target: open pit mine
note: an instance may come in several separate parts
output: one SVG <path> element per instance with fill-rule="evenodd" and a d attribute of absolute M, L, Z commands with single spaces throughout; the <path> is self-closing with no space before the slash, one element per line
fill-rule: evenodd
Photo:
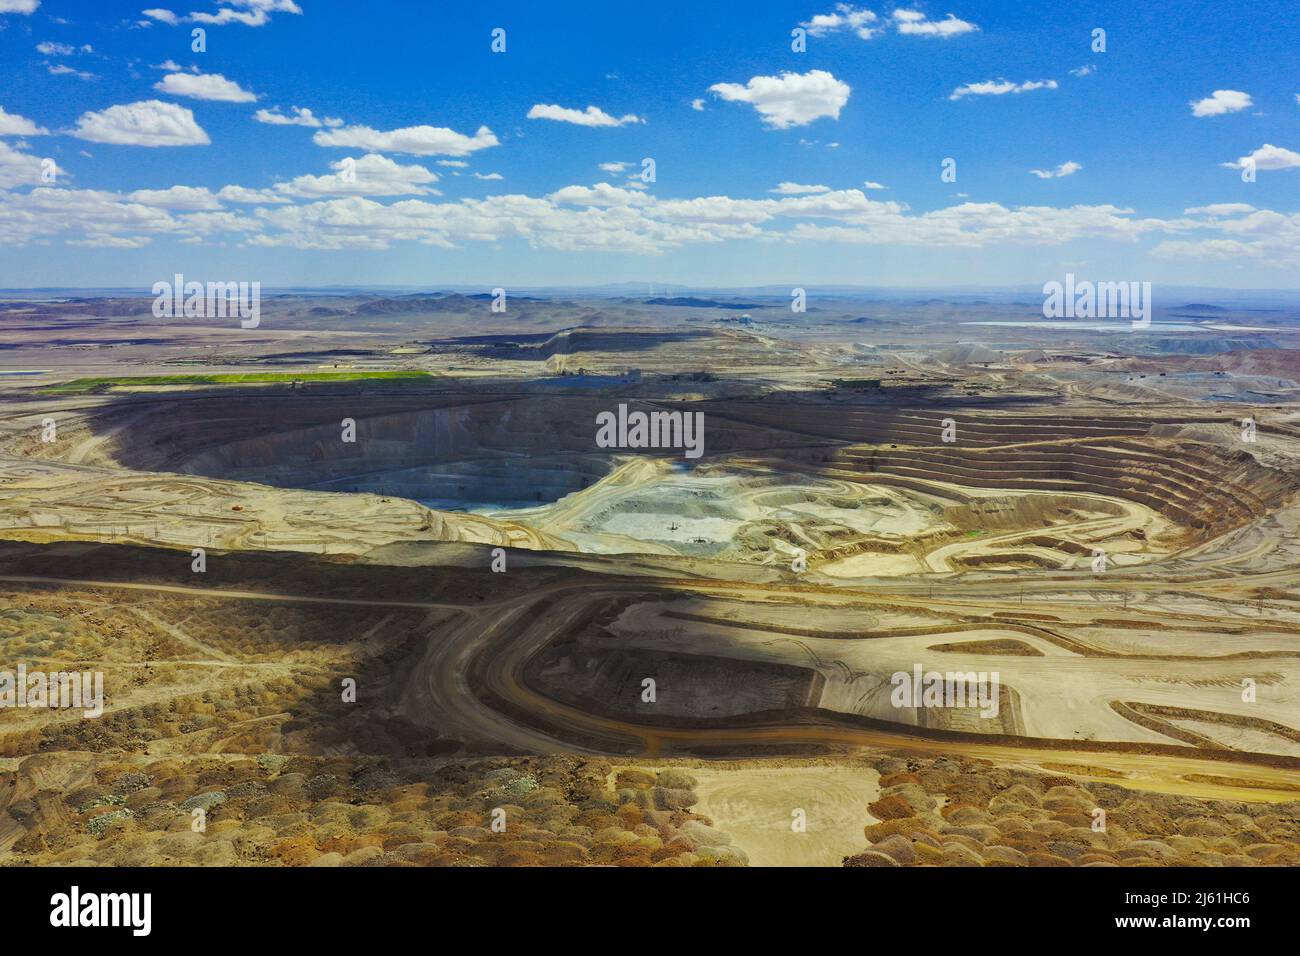
<path fill-rule="evenodd" d="M 0 865 L 435 865 L 1272 866 L 1300 861 L 1300 334 L 1266 328 L 1210 350 L 1185 324 L 1133 333 L 964 325 L 956 348 L 951 314 L 900 303 L 897 319 L 863 326 L 858 301 L 823 306 L 795 324 L 780 301 L 752 301 L 742 327 L 733 308 L 655 305 L 633 299 L 536 299 L 509 321 L 468 296 L 432 295 L 397 301 L 362 295 L 272 300 L 255 330 L 153 318 L 146 298 L 7 304 L 23 314 L 0 373 L 0 651 L 0 751 Z M 29 673 L 102 675 L 102 714 L 20 698 Z M 700 424 L 698 456 L 672 436 L 671 415 Z M 665 429 L 651 442 L 628 437 L 634 414 Z"/>

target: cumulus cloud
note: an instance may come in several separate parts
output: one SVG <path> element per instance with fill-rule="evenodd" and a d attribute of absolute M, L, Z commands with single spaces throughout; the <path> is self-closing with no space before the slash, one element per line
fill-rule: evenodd
<path fill-rule="evenodd" d="M 1189 102 L 1193 115 L 1199 117 L 1222 115 L 1241 111 L 1250 108 L 1253 104 L 1252 97 L 1248 93 L 1232 90 L 1215 90 L 1210 96 L 1199 100 Z"/>
<path fill-rule="evenodd" d="M 476 172 L 472 174 L 476 179 L 487 181 L 499 181 L 504 179 L 503 175 L 495 172 L 486 174 Z"/>
<path fill-rule="evenodd" d="M 128 198 L 131 202 L 171 209 L 198 211 L 215 210 L 220 208 L 220 201 L 205 187 L 173 186 L 166 189 L 145 189 L 137 190 L 129 194 Z"/>
<path fill-rule="evenodd" d="M 330 164 L 335 173 L 322 176 L 308 175 L 300 176 L 287 183 L 278 184 L 275 189 L 286 194 L 299 197 L 342 196 L 388 196 L 436 193 L 430 186 L 440 178 L 437 174 L 417 164 L 403 165 L 381 155 L 371 153 L 358 158 L 346 158 Z"/>
<path fill-rule="evenodd" d="M 267 189 L 249 189 L 243 186 L 222 186 L 217 192 L 217 198 L 223 203 L 253 204 L 270 203 L 285 203 L 290 202 L 289 196 Z"/>
<path fill-rule="evenodd" d="M 756 109 L 767 126 L 776 130 L 805 125 L 824 117 L 837 119 L 851 92 L 851 87 L 826 71 L 812 70 L 804 74 L 785 72 L 778 76 L 754 76 L 744 85 L 733 83 L 719 83 L 711 86 L 709 90 L 727 101 L 748 103 Z"/>
<path fill-rule="evenodd" d="M 106 235 L 89 236 L 84 239 L 73 239 L 65 240 L 65 245 L 81 247 L 133 249 L 143 247 L 151 243 L 151 237 L 144 236 L 130 237 Z"/>
<path fill-rule="evenodd" d="M 71 135 L 88 141 L 111 144 L 152 147 L 206 145 L 210 143 L 209 135 L 197 124 L 191 111 L 178 105 L 155 100 L 148 100 L 113 106 L 101 111 L 90 111 L 83 113 Z"/>
<path fill-rule="evenodd" d="M 1300 153 L 1270 144 L 1265 144 L 1254 151 L 1231 162 L 1226 162 L 1220 165 L 1229 168 L 1244 169 L 1252 165 L 1258 170 L 1279 170 L 1300 166 Z"/>
<path fill-rule="evenodd" d="M 168 73 L 153 87 L 159 91 L 172 95 L 210 101 L 231 102 L 254 102 L 257 98 L 256 94 L 241 88 L 239 84 L 226 78 L 220 74 Z"/>
<path fill-rule="evenodd" d="M 584 111 L 551 104 L 534 104 L 527 114 L 527 119 L 543 119 L 590 127 L 610 127 L 645 122 L 635 114 L 626 114 L 618 118 L 613 117 L 594 105 L 588 105 Z"/>
<path fill-rule="evenodd" d="M 632 184 L 569 185 L 543 196 L 512 194 L 444 201 L 431 187 L 437 175 L 420 165 L 400 163 L 376 153 L 332 163 L 330 174 L 301 176 L 265 190 L 232 185 L 216 190 L 180 185 L 124 193 L 39 185 L 40 160 L 0 142 L 0 245 L 58 240 L 98 246 L 108 240 L 124 248 L 163 238 L 189 244 L 202 241 L 238 243 L 254 248 L 275 247 L 328 250 L 381 249 L 406 242 L 448 249 L 470 243 L 516 240 L 541 250 L 604 251 L 654 255 L 678 248 L 736 240 L 970 249 L 1060 245 L 1084 238 L 1129 243 L 1160 236 L 1162 256 L 1249 257 L 1264 262 L 1295 262 L 1300 256 L 1300 215 L 1258 210 L 1241 202 L 1191 207 L 1178 219 L 1142 218 L 1129 209 L 1109 205 L 1023 206 L 968 202 L 916 214 L 904 203 L 869 198 L 878 182 L 847 190 L 785 181 L 758 199 L 713 195 L 663 200 Z M 244 206 L 232 212 L 223 204 Z"/>
<path fill-rule="evenodd" d="M 312 136 L 318 146 L 351 148 L 382 153 L 391 152 L 415 155 L 446 155 L 456 157 L 467 156 L 479 150 L 499 145 L 499 140 L 487 126 L 481 126 L 472 137 L 444 128 L 422 125 L 381 132 L 363 124 L 319 131 Z"/>
<path fill-rule="evenodd" d="M 180 18 L 173 12 L 167 9 L 161 8 L 150 8 L 142 11 L 142 14 L 150 19 L 170 25 L 175 25 L 180 22 Z"/>
<path fill-rule="evenodd" d="M 40 0 L 0 0 L 0 15 L 7 14 L 14 14 L 29 15 L 35 11 L 40 5 Z"/>
<path fill-rule="evenodd" d="M 292 0 L 226 0 L 225 5 L 221 6 L 215 14 L 194 12 L 189 15 L 188 19 L 194 22 L 221 25 L 237 23 L 252 27 L 259 27 L 269 22 L 271 13 L 278 12 L 301 14 L 303 10 Z"/>
<path fill-rule="evenodd" d="M 950 12 L 944 20 L 932 20 L 924 13 L 918 10 L 901 8 L 895 9 L 889 18 L 884 19 L 869 9 L 856 7 L 848 3 L 837 3 L 831 12 L 816 15 L 800 23 L 810 36 L 819 37 L 842 31 L 850 31 L 863 40 L 871 40 L 884 33 L 892 26 L 899 35 L 910 36 L 948 38 L 978 31 L 979 27 L 973 23 L 959 19 Z"/>
<path fill-rule="evenodd" d="M 1084 167 L 1080 163 L 1073 161 L 1067 161 L 1050 170 L 1032 169 L 1031 173 L 1041 179 L 1060 178 L 1072 175 Z"/>
<path fill-rule="evenodd" d="M 551 194 L 547 197 L 551 202 L 584 206 L 599 206 L 603 207 L 645 204 L 652 201 L 650 197 L 643 193 L 614 186 L 607 183 L 600 183 L 591 187 L 576 185 L 566 187 Z"/>
<path fill-rule="evenodd" d="M 1010 93 L 1016 94 L 1042 89 L 1058 89 L 1058 82 L 1053 80 L 1027 81 L 1019 84 L 1001 79 L 961 85 L 956 88 L 948 98 L 953 101 L 969 96 L 1004 95 Z"/>
<path fill-rule="evenodd" d="M 94 236 L 140 236 L 176 228 L 175 220 L 167 210 L 128 201 L 118 194 L 103 191 L 39 186 L 26 193 L 0 192 L 0 218 L 7 227 L 0 231 L 0 244 L 16 245 L 43 238 L 62 235 L 81 241 Z M 0 156 L 0 171 L 5 167 Z"/>
<path fill-rule="evenodd" d="M 805 28 L 810 36 L 819 37 L 843 30 L 850 30 L 863 40 L 872 39 L 883 31 L 884 27 L 876 13 L 866 9 L 856 8 L 846 3 L 838 3 L 832 12 L 815 15 L 808 20 L 801 22 L 800 26 Z"/>
<path fill-rule="evenodd" d="M 270 190 L 252 189 L 236 185 L 228 185 L 218 190 L 216 197 L 223 202 L 239 204 L 263 204 L 268 203 L 275 204 L 291 202 L 290 198 L 280 193 Z"/>
<path fill-rule="evenodd" d="M 0 189 L 7 189 L 17 186 L 40 184 L 43 170 L 42 159 L 11 146 L 0 139 Z M 0 215 L 0 224 L 5 220 Z"/>
<path fill-rule="evenodd" d="M 888 188 L 880 183 L 872 181 L 865 181 L 863 185 L 865 189 L 872 190 L 882 190 Z"/>
<path fill-rule="evenodd" d="M 1092 64 L 1087 64 L 1069 71 L 1070 75 L 1081 78 L 1089 75 L 1096 71 L 1096 66 Z"/>
<path fill-rule="evenodd" d="M 945 39 L 980 30 L 977 25 L 960 19 L 949 13 L 945 19 L 937 21 L 929 20 L 925 14 L 919 11 L 907 9 L 896 9 L 893 13 L 893 19 L 899 34 L 941 38 Z"/>
<path fill-rule="evenodd" d="M 1254 210 L 1228 218 L 1194 223 L 1198 228 L 1215 230 L 1218 234 L 1199 238 L 1166 240 L 1152 249 L 1152 255 L 1162 258 L 1209 260 L 1251 260 L 1265 265 L 1293 269 L 1300 268 L 1300 213 L 1285 214 L 1267 210 Z M 1245 204 L 1224 204 L 1232 207 Z"/>
<path fill-rule="evenodd" d="M 272 125 L 289 125 L 313 128 L 327 127 L 336 128 L 343 125 L 343 119 L 328 117 L 320 118 L 316 117 L 311 109 L 292 106 L 289 114 L 284 114 L 278 106 L 271 109 L 258 109 L 254 115 L 254 119 L 259 122 Z"/>
<path fill-rule="evenodd" d="M 784 195 L 795 195 L 831 192 L 830 187 L 823 185 L 806 185 L 787 181 L 782 183 L 768 192 Z"/>
<path fill-rule="evenodd" d="M 294 0 L 220 0 L 216 12 L 192 12 L 184 17 L 167 8 L 153 8 L 142 10 L 142 14 L 150 20 L 140 22 L 146 26 L 152 21 L 174 26 L 182 22 L 192 22 L 210 25 L 225 25 L 235 23 L 251 27 L 260 27 L 270 22 L 272 13 L 302 14 L 302 10 Z"/>
<path fill-rule="evenodd" d="M 19 115 L 6 112 L 4 108 L 0 105 L 0 136 L 23 136 L 46 135 L 49 130 L 38 125 L 31 120 Z"/>
<path fill-rule="evenodd" d="M 47 72 L 51 75 L 71 75 L 83 80 L 91 80 L 95 78 L 94 74 L 87 71 L 79 70 L 61 63 L 47 64 Z"/>
<path fill-rule="evenodd" d="M 1220 203 L 1197 207 L 1188 208 L 1184 210 L 1184 215 L 1195 216 L 1203 215 L 1215 217 L 1225 217 L 1246 214 L 1254 211 L 1255 207 L 1249 204 L 1241 203 Z"/>
<path fill-rule="evenodd" d="M 1132 211 L 1108 205 L 1068 207 L 1007 207 L 997 203 L 964 203 L 918 215 L 908 215 L 900 204 L 874 202 L 858 193 L 859 198 L 806 197 L 802 202 L 835 199 L 836 209 L 820 211 L 823 217 L 844 219 L 840 224 L 797 223 L 790 234 L 795 239 L 846 243 L 918 245 L 980 248 L 995 244 L 1030 244 L 1059 245 L 1079 238 L 1092 237 L 1131 241 L 1147 233 L 1172 227 L 1163 221 L 1132 219 Z"/>
<path fill-rule="evenodd" d="M 704 111 L 705 107 L 705 101 L 701 98 L 694 98 L 691 104 L 693 110 L 698 111 Z M 1300 95 L 1296 98 L 1300 101 Z"/>

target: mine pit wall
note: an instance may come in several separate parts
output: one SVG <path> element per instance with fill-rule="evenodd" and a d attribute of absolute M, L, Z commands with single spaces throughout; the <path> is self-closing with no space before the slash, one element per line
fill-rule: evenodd
<path fill-rule="evenodd" d="M 1153 426 L 1178 423 L 1171 419 L 836 407 L 808 403 L 694 402 L 635 402 L 612 396 L 541 395 L 486 397 L 482 394 L 319 394 L 278 392 L 235 398 L 224 395 L 164 402 L 110 439 L 119 464 L 138 470 L 167 470 L 218 478 L 258 481 L 282 487 L 315 486 L 347 491 L 349 476 L 390 474 L 395 494 L 417 498 L 454 497 L 461 484 L 505 482 L 490 490 L 509 496 L 515 484 L 564 493 L 582 487 L 608 470 L 613 453 L 674 457 L 674 450 L 602 450 L 595 447 L 596 415 L 625 402 L 631 410 L 703 411 L 706 425 L 703 463 L 730 455 L 775 472 L 801 471 L 854 480 L 937 481 L 978 488 L 1099 494 L 1141 503 L 1205 540 L 1278 508 L 1300 488 L 1300 478 L 1260 465 L 1246 451 L 1151 435 Z M 133 400 L 116 409 L 98 409 L 88 421 L 97 434 L 110 430 L 125 416 L 139 416 L 149 406 Z M 441 487 L 420 485 L 431 464 L 448 473 Z M 356 420 L 357 442 L 341 441 L 341 419 Z M 944 418 L 956 421 L 957 443 L 942 443 Z M 473 460 L 480 464 L 462 470 L 446 465 Z"/>
<path fill-rule="evenodd" d="M 1110 496 L 1142 504 L 1203 539 L 1231 530 L 1282 506 L 1300 487 L 1294 477 L 1259 465 L 1246 452 L 1224 452 L 1212 447 L 1147 441 L 1041 445 L 1016 449 L 916 448 L 890 450 L 852 448 L 841 451 L 836 477 L 856 476 L 860 481 L 877 472 L 959 484 L 967 487 L 1089 493 Z"/>
<path fill-rule="evenodd" d="M 831 454 L 817 453 L 799 455 L 828 476 L 862 481 L 888 475 L 901 482 L 910 478 L 983 488 L 1092 493 L 1115 497 L 1145 505 L 1203 540 L 1244 524 L 1284 505 L 1300 488 L 1300 478 L 1259 464 L 1248 452 L 1201 443 L 1152 437 L 1151 428 L 1174 420 L 1097 417 L 994 415 L 956 410 L 910 411 L 836 408 L 834 416 L 814 407 L 731 403 L 717 412 L 746 422 L 768 417 L 785 427 L 854 443 Z M 955 421 L 958 441 L 947 445 L 943 441 L 943 419 Z"/>
<path fill-rule="evenodd" d="M 396 470 L 459 460 L 571 455 L 609 457 L 618 453 L 681 457 L 681 449 L 601 449 L 596 444 L 596 416 L 626 403 L 630 411 L 704 411 L 702 402 L 641 402 L 610 396 L 534 395 L 491 400 L 478 396 L 424 396 L 422 408 L 408 396 L 378 399 L 374 396 L 324 396 L 307 399 L 279 394 L 237 400 L 179 403 L 173 408 L 161 408 L 147 420 L 119 436 L 114 447 L 116 464 L 136 470 L 166 470 L 217 478 L 257 480 L 292 486 L 299 474 L 312 483 L 362 471 Z M 786 444 L 808 445 L 808 439 L 770 426 L 708 419 L 706 414 L 705 456 L 761 450 Z M 356 443 L 341 441 L 341 422 L 346 417 L 356 421 Z M 115 416 L 105 416 L 94 424 L 96 432 L 112 429 Z"/>
<path fill-rule="evenodd" d="M 1112 501 L 1091 497 L 1063 494 L 1042 494 L 975 498 L 959 505 L 952 505 L 944 509 L 944 519 L 959 530 L 1000 531 L 1049 526 L 1054 513 L 1064 509 L 1120 517 L 1125 511 Z M 1077 554 L 1090 554 L 1091 549 L 1070 542 L 1048 537 L 1023 539 L 1029 543 L 1071 551 Z"/>

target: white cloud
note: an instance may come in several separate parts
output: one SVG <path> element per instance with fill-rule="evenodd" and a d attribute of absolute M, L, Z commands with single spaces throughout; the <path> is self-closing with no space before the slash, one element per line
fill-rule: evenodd
<path fill-rule="evenodd" d="M 696 111 L 705 111 L 705 101 L 701 98 L 696 98 L 692 100 L 691 105 L 692 109 Z M 1300 101 L 1300 95 L 1296 98 Z"/>
<path fill-rule="evenodd" d="M 152 147 L 206 145 L 211 142 L 206 133 L 195 121 L 191 111 L 178 105 L 155 100 L 149 100 L 108 107 L 101 111 L 91 111 L 83 113 L 71 135 L 94 142 Z"/>
<path fill-rule="evenodd" d="M 527 114 L 527 119 L 543 119 L 590 127 L 608 127 L 645 122 L 634 114 L 626 114 L 618 118 L 613 117 L 594 105 L 588 105 L 584 111 L 551 104 L 534 104 Z"/>
<path fill-rule="evenodd" d="M 271 190 L 263 190 L 251 189 L 235 185 L 228 185 L 217 191 L 217 197 L 220 201 L 238 204 L 259 204 L 268 203 L 275 204 L 286 203 L 291 200 L 285 195 Z"/>
<path fill-rule="evenodd" d="M 812 70 L 804 74 L 786 72 L 778 76 L 755 76 L 743 85 L 732 83 L 720 83 L 710 86 L 710 91 L 728 101 L 749 103 L 757 110 L 766 125 L 775 129 L 784 129 L 794 126 L 801 126 L 823 117 L 838 119 L 841 110 L 848 100 L 851 90 L 849 85 L 835 78 L 831 73 L 820 70 Z"/>
<path fill-rule="evenodd" d="M 4 108 L 0 105 L 0 136 L 23 136 L 46 135 L 49 130 L 38 125 L 31 120 L 16 114 L 7 113 Z"/>
<path fill-rule="evenodd" d="M 546 198 L 555 203 L 589 206 L 619 206 L 643 204 L 652 201 L 649 197 L 642 193 L 613 186 L 607 183 L 599 183 L 592 187 L 576 185 L 566 187 L 551 194 Z"/>
<path fill-rule="evenodd" d="M 168 73 L 153 88 L 171 95 L 211 101 L 243 103 L 256 101 L 257 95 L 243 89 L 238 84 L 219 74 Z"/>
<path fill-rule="evenodd" d="M 150 20 L 173 26 L 183 22 L 192 22 L 218 26 L 236 23 L 251 27 L 260 27 L 270 22 L 272 13 L 278 12 L 299 14 L 303 11 L 294 0 L 219 0 L 217 12 L 192 12 L 186 16 L 182 16 L 167 8 L 151 8 L 140 11 L 149 19 L 138 24 L 147 27 Z"/>
<path fill-rule="evenodd" d="M 14 13 L 26 15 L 33 13 L 40 6 L 40 0 L 0 0 L 0 14 L 5 14 Z"/>
<path fill-rule="evenodd" d="M 1096 71 L 1096 66 L 1092 64 L 1088 64 L 1069 71 L 1070 75 L 1081 78 L 1089 75 Z"/>
<path fill-rule="evenodd" d="M 329 131 L 321 130 L 313 135 L 313 142 L 320 146 L 363 149 L 372 152 L 392 152 L 416 155 L 446 155 L 456 157 L 471 155 L 475 151 L 499 145 L 499 140 L 487 126 L 481 126 L 472 138 L 449 129 L 422 125 L 386 131 L 379 131 L 367 126 L 347 126 Z"/>
<path fill-rule="evenodd" d="M 143 189 L 132 192 L 128 197 L 130 201 L 148 206 L 191 211 L 206 211 L 220 209 L 220 202 L 206 187 L 173 186 L 166 189 Z"/>
<path fill-rule="evenodd" d="M 95 75 L 89 72 L 76 69 L 61 63 L 56 64 L 47 64 L 47 70 L 50 75 L 73 75 L 82 80 L 90 80 L 95 78 Z"/>
<path fill-rule="evenodd" d="M 1031 173 L 1041 179 L 1059 178 L 1071 176 L 1082 168 L 1082 164 L 1074 161 L 1067 161 L 1050 170 L 1032 169 Z"/>
<path fill-rule="evenodd" d="M 799 24 L 807 30 L 810 36 L 819 37 L 845 29 L 851 30 L 863 40 L 871 39 L 884 31 L 877 14 L 869 10 L 856 8 L 846 3 L 838 3 L 831 13 L 817 15 Z"/>
<path fill-rule="evenodd" d="M 379 249 L 406 242 L 445 248 L 471 243 L 516 239 L 536 248 L 570 251 L 611 251 L 653 255 L 675 248 L 745 239 L 772 241 L 970 249 L 1059 245 L 1087 237 L 1128 243 L 1157 233 L 1171 236 L 1161 247 L 1161 256 L 1248 257 L 1265 262 L 1295 262 L 1300 254 L 1300 213 L 1288 215 L 1231 204 L 1202 207 L 1211 218 L 1162 220 L 1136 217 L 1132 210 L 1112 206 L 1020 207 L 968 202 L 915 215 L 901 202 L 872 200 L 860 189 L 816 191 L 749 199 L 715 195 L 662 201 L 644 191 L 607 184 L 567 186 L 543 198 L 514 194 L 450 202 L 408 197 L 386 204 L 358 195 L 328 195 L 338 183 L 330 176 L 300 178 L 268 192 L 230 185 L 216 192 L 216 200 L 257 205 L 247 215 L 213 209 L 213 196 L 205 189 L 179 187 L 122 194 L 92 190 L 36 187 L 27 192 L 0 190 L 0 244 L 43 242 L 54 236 L 84 244 L 138 245 L 161 235 L 175 241 L 218 241 L 226 233 L 252 248 Z M 0 143 L 0 178 L 14 163 L 28 185 L 37 173 L 37 158 L 17 153 Z M 375 157 L 373 186 L 385 175 L 410 184 L 413 168 Z M 300 204 L 284 201 L 287 188 L 298 190 L 310 200 Z M 1177 234 L 1202 233 L 1191 242 Z"/>
<path fill-rule="evenodd" d="M 272 125 L 290 125 L 314 128 L 326 127 L 335 128 L 342 126 L 344 122 L 339 118 L 328 117 L 320 118 L 316 117 L 311 109 L 291 106 L 291 115 L 284 114 L 278 106 L 271 109 L 259 109 L 254 115 L 254 119 L 259 122 Z"/>
<path fill-rule="evenodd" d="M 863 40 L 870 40 L 882 34 L 891 26 L 901 35 L 912 36 L 947 38 L 978 31 L 979 27 L 950 13 L 942 20 L 930 20 L 925 13 L 917 10 L 900 8 L 894 10 L 891 17 L 885 20 L 869 9 L 856 7 L 848 3 L 837 3 L 831 12 L 817 15 L 799 24 L 814 38 L 845 30 L 851 31 Z"/>
<path fill-rule="evenodd" d="M 84 242 L 88 237 L 117 236 L 123 237 L 167 231 L 177 228 L 177 222 L 166 210 L 126 201 L 118 194 L 103 191 L 39 186 L 26 193 L 0 192 L 0 217 L 6 228 L 0 231 L 0 244 L 20 244 L 44 237 L 65 235 Z M 4 165 L 0 149 L 0 170 Z"/>
<path fill-rule="evenodd" d="M 1216 217 L 1225 217 L 1245 214 L 1255 211 L 1255 207 L 1244 203 L 1221 203 L 1184 209 L 1184 214 L 1189 216 L 1206 215 Z"/>
<path fill-rule="evenodd" d="M 1285 214 L 1267 210 L 1252 210 L 1246 214 L 1224 219 L 1192 223 L 1199 230 L 1216 229 L 1220 235 L 1197 239 L 1165 241 L 1152 250 L 1152 255 L 1162 258 L 1188 258 L 1202 260 L 1251 260 L 1269 266 L 1284 267 L 1292 271 L 1300 267 L 1300 213 Z M 1222 204 L 1234 207 L 1245 204 Z"/>
<path fill-rule="evenodd" d="M 465 161 L 461 160 L 438 160 L 437 165 L 445 167 L 460 168 L 467 168 L 469 164 Z"/>
<path fill-rule="evenodd" d="M 1210 97 L 1188 103 L 1192 108 L 1193 116 L 1200 117 L 1222 115 L 1241 111 L 1251 107 L 1253 103 L 1252 98 L 1248 93 L 1232 90 L 1215 90 Z"/>
<path fill-rule="evenodd" d="M 1279 170 L 1300 166 L 1300 153 L 1281 147 L 1265 144 L 1251 153 L 1244 156 L 1235 161 L 1220 164 L 1225 167 L 1243 169 L 1253 164 L 1257 170 Z"/>
<path fill-rule="evenodd" d="M 292 0 L 225 0 L 227 5 L 222 7 L 214 14 L 193 12 L 187 19 L 194 22 L 218 25 L 237 23 L 252 27 L 259 27 L 270 21 L 269 13 L 278 12 L 301 14 L 303 10 Z"/>
<path fill-rule="evenodd" d="M 863 187 L 869 190 L 882 190 L 888 188 L 880 183 L 872 181 L 864 181 Z"/>
<path fill-rule="evenodd" d="M 964 203 L 918 215 L 908 215 L 901 204 L 870 201 L 857 190 L 846 193 L 789 200 L 783 203 L 826 204 L 829 208 L 806 207 L 803 214 L 843 220 L 843 224 L 826 226 L 800 221 L 789 234 L 794 239 L 882 245 L 891 244 L 975 248 L 998 244 L 1033 244 L 1058 245 L 1086 236 L 1130 241 L 1148 233 L 1172 227 L 1162 220 L 1139 220 L 1131 218 L 1133 211 L 1108 205 L 1060 208 L 1042 206 L 1009 208 L 997 203 Z"/>
<path fill-rule="evenodd" d="M 323 176 L 305 175 L 277 185 L 275 189 L 289 195 L 301 197 L 341 196 L 388 196 L 437 193 L 429 186 L 440 178 L 437 174 L 417 164 L 402 165 L 381 155 L 370 153 L 358 159 L 346 158 L 330 164 L 335 173 Z"/>
<path fill-rule="evenodd" d="M 897 30 L 900 34 L 930 37 L 947 38 L 978 31 L 979 27 L 972 23 L 957 18 L 950 12 L 945 19 L 937 21 L 930 20 L 920 11 L 904 9 L 896 9 L 893 14 Z"/>
<path fill-rule="evenodd" d="M 626 169 L 632 164 L 624 161 L 612 161 L 598 164 L 598 168 L 603 171 L 612 175 L 617 175 Z"/>
<path fill-rule="evenodd" d="M 1028 81 L 1018 84 L 1002 79 L 962 85 L 956 88 L 948 98 L 952 100 L 958 100 L 966 96 L 1003 95 L 1010 93 L 1019 93 L 1041 89 L 1058 89 L 1058 83 L 1054 80 Z"/>
<path fill-rule="evenodd" d="M 768 192 L 784 195 L 795 195 L 821 193 L 831 192 L 830 187 L 823 185 L 806 185 L 787 181 L 782 183 Z"/>
<path fill-rule="evenodd" d="M 499 181 L 504 179 L 503 175 L 495 172 L 486 174 L 476 172 L 472 175 L 478 179 L 488 181 Z"/>
<path fill-rule="evenodd" d="M 99 235 L 76 240 L 70 239 L 65 241 L 66 245 L 81 247 L 134 249 L 148 245 L 151 241 L 151 237 L 127 237 L 107 235 Z"/>
<path fill-rule="evenodd" d="M 0 139 L 0 190 L 23 185 L 35 185 L 41 182 L 42 168 L 42 159 L 12 147 Z M 0 223 L 4 223 L 4 218 L 0 216 Z"/>
<path fill-rule="evenodd" d="M 44 41 L 36 45 L 36 50 L 43 55 L 48 56 L 68 56 L 72 55 L 77 51 L 74 47 L 66 44 L 49 41 Z"/>

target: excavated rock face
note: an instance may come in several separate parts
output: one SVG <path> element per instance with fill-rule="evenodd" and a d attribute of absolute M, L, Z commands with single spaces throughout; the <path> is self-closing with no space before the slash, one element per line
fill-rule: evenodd
<path fill-rule="evenodd" d="M 673 450 L 602 449 L 596 445 L 596 417 L 620 401 L 607 396 L 365 393 L 348 394 L 274 392 L 129 402 L 97 409 L 67 427 L 86 454 L 116 466 L 328 491 L 384 493 L 454 509 L 458 502 L 518 507 L 550 502 L 598 483 L 621 453 L 680 458 Z M 1300 480 L 1281 469 L 1269 467 L 1229 439 L 1209 442 L 1201 432 L 1178 431 L 1173 420 L 1075 415 L 843 408 L 832 414 L 806 403 L 763 403 L 719 400 L 689 403 L 705 417 L 704 463 L 732 460 L 773 472 L 832 476 L 856 481 L 941 482 L 960 487 L 1056 493 L 1065 502 L 1078 495 L 1106 496 L 1144 505 L 1185 530 L 1193 543 L 1236 528 L 1275 510 L 1300 488 Z M 984 501 L 949 510 L 948 519 L 958 527 L 1022 523 L 1025 503 Z M 628 401 L 629 409 L 676 409 L 685 403 Z M 341 439 L 343 420 L 355 421 L 355 442 Z M 945 440 L 945 420 L 954 424 L 955 439 Z"/>

